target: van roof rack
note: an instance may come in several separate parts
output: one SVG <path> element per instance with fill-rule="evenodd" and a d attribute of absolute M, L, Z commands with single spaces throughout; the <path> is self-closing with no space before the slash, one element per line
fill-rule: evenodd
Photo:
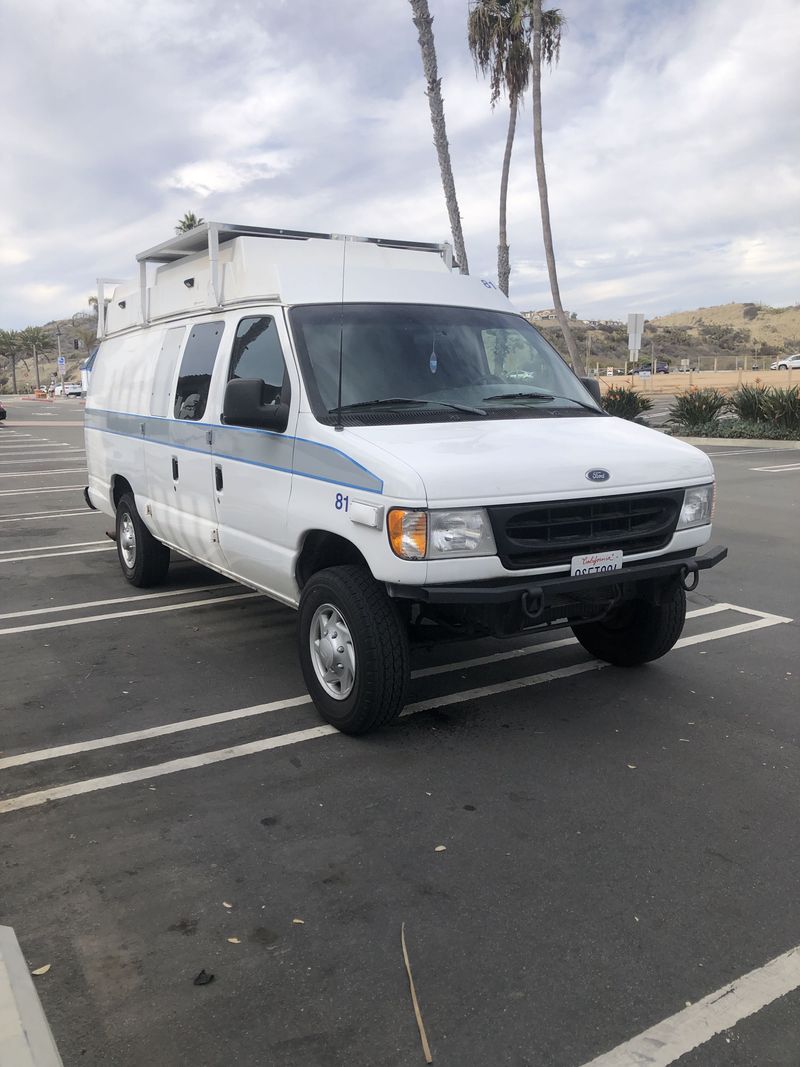
<path fill-rule="evenodd" d="M 208 306 L 214 308 L 220 306 L 220 246 L 240 237 L 259 237 L 294 241 L 329 240 L 360 242 L 387 248 L 436 253 L 441 257 L 449 270 L 454 269 L 453 249 L 449 243 L 431 243 L 385 238 L 364 237 L 351 235 L 234 224 L 208 221 L 139 253 L 136 257 L 139 267 L 138 289 L 139 325 L 144 326 L 150 321 L 147 282 L 147 267 L 150 263 L 165 265 L 176 263 L 188 257 L 207 252 L 208 258 L 210 296 Z M 106 286 L 121 284 L 111 279 L 98 279 L 98 324 L 97 335 L 101 340 L 106 334 L 107 327 L 106 306 Z"/>
<path fill-rule="evenodd" d="M 448 243 L 428 243 L 386 238 L 365 237 L 352 235 L 252 226 L 214 222 L 204 222 L 197 226 L 138 254 L 136 258 L 139 263 L 170 263 L 191 255 L 207 250 L 212 261 L 220 244 L 242 236 L 294 240 L 306 240 L 313 239 L 354 241 L 374 244 L 382 247 L 434 252 L 441 255 L 449 268 L 453 266 L 452 246 Z"/>

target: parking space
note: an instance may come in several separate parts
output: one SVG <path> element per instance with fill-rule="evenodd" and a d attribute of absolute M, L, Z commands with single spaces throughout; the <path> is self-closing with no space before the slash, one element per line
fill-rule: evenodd
<path fill-rule="evenodd" d="M 364 739 L 346 738 L 321 722 L 305 693 L 297 660 L 293 613 L 184 559 L 173 562 L 166 587 L 140 592 L 123 581 L 104 517 L 85 509 L 80 406 L 65 398 L 41 413 L 14 401 L 0 433 L 0 862 L 0 922 L 14 927 L 30 966 L 53 965 L 37 986 L 66 1065 L 403 1065 L 424 1062 L 400 947 L 402 922 L 434 1063 L 621 1067 L 634 1062 L 798 1066 L 800 961 L 766 969 L 800 943 L 796 886 L 800 877 L 797 516 L 800 490 L 797 450 L 714 448 L 719 490 L 714 542 L 730 545 L 730 557 L 692 592 L 685 634 L 672 654 L 648 667 L 624 672 L 591 659 L 566 630 L 508 642 L 486 641 L 416 650 L 409 708 L 394 726 Z M 210 985 L 193 984 L 200 971 L 215 975 Z"/>

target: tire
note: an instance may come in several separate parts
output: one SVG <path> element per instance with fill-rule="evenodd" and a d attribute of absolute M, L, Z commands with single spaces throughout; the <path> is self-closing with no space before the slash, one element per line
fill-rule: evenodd
<path fill-rule="evenodd" d="M 408 635 L 395 606 L 382 587 L 363 566 L 343 565 L 325 569 L 313 575 L 303 589 L 299 607 L 298 630 L 300 663 L 308 690 L 321 716 L 343 733 L 354 735 L 364 734 L 387 724 L 396 718 L 404 706 L 410 672 Z"/>
<path fill-rule="evenodd" d="M 572 630 L 581 645 L 592 655 L 617 666 L 631 667 L 655 660 L 666 654 L 675 644 L 682 632 L 686 613 L 686 593 L 681 585 L 675 584 L 665 591 L 659 605 L 643 600 L 634 600 L 624 603 L 614 610 L 610 616 L 599 622 L 573 625 Z"/>
<path fill-rule="evenodd" d="M 117 505 L 116 520 L 116 542 L 118 556 L 123 575 L 135 587 L 148 587 L 162 584 L 166 578 L 170 561 L 170 550 L 153 536 L 141 520 L 132 494 L 124 494 Z"/>
<path fill-rule="evenodd" d="M 781 370 L 788 370 L 788 364 L 778 364 L 778 369 Z"/>

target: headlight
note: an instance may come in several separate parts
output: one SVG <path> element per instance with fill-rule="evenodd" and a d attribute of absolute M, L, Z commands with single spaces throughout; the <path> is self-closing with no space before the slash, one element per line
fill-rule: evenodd
<path fill-rule="evenodd" d="M 678 523 L 677 530 L 682 530 L 709 524 L 712 518 L 714 501 L 714 483 L 706 485 L 693 487 L 686 489 Z"/>
<path fill-rule="evenodd" d="M 429 516 L 429 525 L 430 529 L 428 553 L 429 559 L 445 556 L 484 556 L 496 554 L 496 547 L 489 519 L 484 508 L 449 511 L 430 511 Z"/>
<path fill-rule="evenodd" d="M 409 510 L 396 508 L 389 512 L 387 524 L 390 543 L 393 550 L 400 558 L 416 560 L 447 557 L 484 556 L 496 554 L 496 547 L 490 523 L 485 509 L 437 510 L 428 512 L 421 510 Z"/>

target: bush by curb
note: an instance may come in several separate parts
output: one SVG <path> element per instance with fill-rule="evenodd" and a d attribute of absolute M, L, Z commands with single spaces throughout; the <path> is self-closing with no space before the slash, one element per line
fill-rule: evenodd
<path fill-rule="evenodd" d="M 768 440 L 773 441 L 800 441 L 800 428 L 788 429 L 768 423 L 748 421 L 737 419 L 726 419 L 724 420 L 696 424 L 691 427 L 691 436 L 699 438 Z M 672 426 L 669 430 L 671 436 L 686 436 L 685 428 Z"/>

